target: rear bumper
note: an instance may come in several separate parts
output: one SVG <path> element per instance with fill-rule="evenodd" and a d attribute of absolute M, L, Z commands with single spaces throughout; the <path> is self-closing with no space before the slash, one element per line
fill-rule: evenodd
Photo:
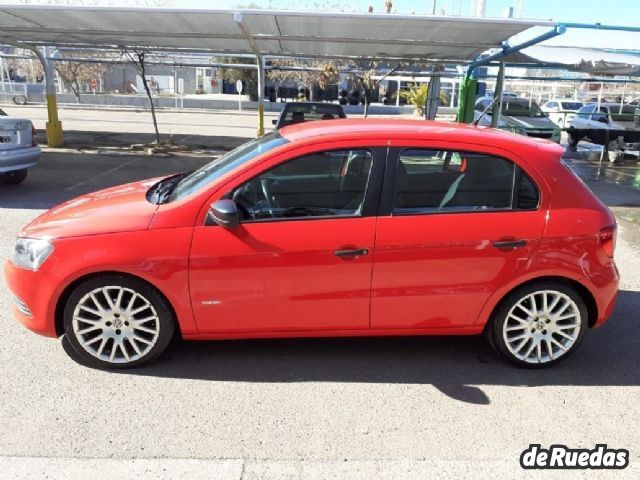
<path fill-rule="evenodd" d="M 8 150 L 0 150 L 0 173 L 4 173 L 29 168 L 35 165 L 38 161 L 41 155 L 41 149 L 38 145 L 34 147 L 19 148 Z"/>

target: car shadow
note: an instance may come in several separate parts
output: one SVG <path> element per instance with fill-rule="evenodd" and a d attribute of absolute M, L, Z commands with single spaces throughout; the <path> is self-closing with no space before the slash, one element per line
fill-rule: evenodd
<path fill-rule="evenodd" d="M 514 367 L 502 360 L 481 337 L 389 337 L 367 338 L 260 340 L 192 342 L 177 340 L 160 362 L 132 370 L 118 371 L 118 374 L 219 381 L 281 383 L 288 382 L 333 382 L 403 384 L 430 384 L 453 400 L 480 405 L 490 404 L 491 400 L 484 387 L 496 385 L 518 387 L 567 386 L 640 386 L 640 325 L 635 314 L 640 308 L 640 292 L 621 290 L 615 313 L 610 322 L 588 334 L 577 352 L 555 367 L 540 369 L 523 369 Z"/>

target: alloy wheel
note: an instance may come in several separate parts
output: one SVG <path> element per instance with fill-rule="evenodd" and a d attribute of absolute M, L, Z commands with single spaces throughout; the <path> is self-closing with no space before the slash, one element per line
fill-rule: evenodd
<path fill-rule="evenodd" d="M 554 361 L 566 354 L 578 340 L 582 324 L 581 314 L 576 302 L 564 293 L 554 290 L 540 290 L 526 295 L 516 302 L 508 312 L 503 327 L 502 335 L 508 350 L 515 358 L 530 364 L 542 364 Z"/>
<path fill-rule="evenodd" d="M 155 308 L 147 298 L 133 289 L 119 286 L 103 286 L 95 289 L 84 295 L 76 305 L 73 312 L 72 323 L 73 332 L 77 340 L 84 350 L 92 356 L 103 361 L 116 364 L 130 363 L 140 359 L 147 355 L 157 342 L 160 334 L 160 320 Z"/>

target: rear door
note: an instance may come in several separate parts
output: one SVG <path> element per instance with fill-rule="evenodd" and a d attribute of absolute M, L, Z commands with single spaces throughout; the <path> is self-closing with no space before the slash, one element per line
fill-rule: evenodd
<path fill-rule="evenodd" d="M 521 270 L 540 241 L 546 222 L 540 192 L 531 177 L 507 157 L 496 153 L 444 145 L 439 147 L 413 146 L 393 148 L 390 153 L 380 214 L 378 218 L 372 287 L 371 328 L 403 328 L 451 331 L 472 327 L 482 307 L 494 290 Z"/>

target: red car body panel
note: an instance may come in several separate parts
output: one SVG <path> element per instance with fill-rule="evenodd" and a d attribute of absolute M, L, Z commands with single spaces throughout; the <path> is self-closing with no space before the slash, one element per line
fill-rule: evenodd
<path fill-rule="evenodd" d="M 611 315 L 617 291 L 618 275 L 613 259 L 608 257 L 599 242 L 599 229 L 616 224 L 611 214 L 559 159 L 562 150 L 558 145 L 489 129 L 421 121 L 379 120 L 331 120 L 284 127 L 280 134 L 291 141 L 255 158 L 186 198 L 158 206 L 146 201 L 146 191 L 155 181 L 138 182 L 86 195 L 62 204 L 37 218 L 21 232 L 22 236 L 50 239 L 55 251 L 35 273 L 6 262 L 5 273 L 11 291 L 31 308 L 32 317 L 14 310 L 19 320 L 34 332 L 49 336 L 60 335 L 58 317 L 65 293 L 80 279 L 105 272 L 119 272 L 137 276 L 152 284 L 166 297 L 174 309 L 182 336 L 193 339 L 315 336 L 450 334 L 480 333 L 499 301 L 513 288 L 540 277 L 559 277 L 579 283 L 595 300 L 598 326 Z M 254 176 L 286 160 L 315 151 L 362 147 L 424 147 L 475 151 L 504 157 L 521 166 L 539 186 L 541 199 L 538 210 L 394 216 L 390 215 L 245 223 L 234 229 L 204 225 L 209 205 Z M 524 249 L 497 250 L 491 242 L 513 238 L 527 240 Z M 335 257 L 335 249 L 366 248 L 370 254 L 349 258 Z"/>

